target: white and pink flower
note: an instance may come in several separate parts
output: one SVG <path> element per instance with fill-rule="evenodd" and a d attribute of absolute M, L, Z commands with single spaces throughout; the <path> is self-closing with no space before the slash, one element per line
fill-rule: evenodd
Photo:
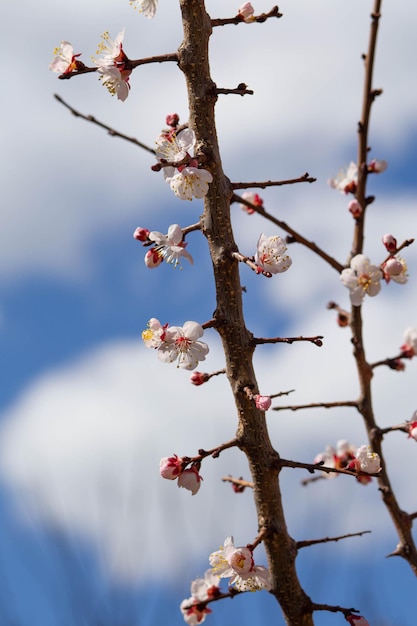
<path fill-rule="evenodd" d="M 196 139 L 194 131 L 188 128 L 181 131 L 176 135 L 175 133 L 161 133 L 156 141 L 156 148 L 155 152 L 157 159 L 171 163 L 179 163 L 184 160 L 187 156 L 190 157 L 191 150 L 193 151 Z"/>
<path fill-rule="evenodd" d="M 292 264 L 292 260 L 287 254 L 286 256 L 287 247 L 283 239 L 279 235 L 269 237 L 262 233 L 257 244 L 257 250 L 255 256 L 255 262 L 261 271 L 265 271 L 274 274 L 286 272 Z"/>
<path fill-rule="evenodd" d="M 146 329 L 142 333 L 142 338 L 146 347 L 151 348 L 158 349 L 164 342 L 166 338 L 166 332 L 169 324 L 161 325 L 159 320 L 155 318 L 151 318 L 148 323 Z"/>
<path fill-rule="evenodd" d="M 372 451 L 370 445 L 363 445 L 357 449 L 355 456 L 356 460 L 356 468 L 357 470 L 373 474 L 378 473 L 381 469 L 380 458 L 378 454 Z"/>
<path fill-rule="evenodd" d="M 229 585 L 233 585 L 240 591 L 254 591 L 262 589 L 271 590 L 271 584 L 270 575 L 267 568 L 255 565 L 252 551 L 247 547 L 235 547 L 233 537 L 230 536 L 225 539 L 224 546 L 217 551 L 212 553 L 209 558 L 209 562 L 213 569 L 213 573 L 221 578 L 230 578 Z"/>
<path fill-rule="evenodd" d="M 413 415 L 411 420 L 408 424 L 408 434 L 409 438 L 413 438 L 416 442 L 417 440 L 417 410 Z"/>
<path fill-rule="evenodd" d="M 381 173 L 385 171 L 387 169 L 388 165 L 387 161 L 385 160 L 376 159 L 372 159 L 368 165 L 368 172 L 373 173 Z"/>
<path fill-rule="evenodd" d="M 175 326 L 169 327 L 166 332 L 164 343 L 161 344 L 158 350 L 158 357 L 161 361 L 170 363 L 176 361 L 178 367 L 188 370 L 192 370 L 196 368 L 199 362 L 204 360 L 209 351 L 207 344 L 199 340 L 205 332 L 199 323 L 192 321 L 186 321 L 183 327 Z"/>
<path fill-rule="evenodd" d="M 369 258 L 362 254 L 359 254 L 352 258 L 349 268 L 345 268 L 341 273 L 340 277 L 342 284 L 350 290 L 350 299 L 353 306 L 360 306 L 366 294 L 373 298 L 379 293 L 381 288 L 380 281 L 383 275 L 381 269 L 376 266 L 371 264 Z"/>
<path fill-rule="evenodd" d="M 405 330 L 403 337 L 403 343 L 400 348 L 401 352 L 403 353 L 400 355 L 406 358 L 411 358 L 417 354 L 417 329 L 410 327 Z"/>
<path fill-rule="evenodd" d="M 238 12 L 238 17 L 239 17 L 245 22 L 249 23 L 254 21 L 255 20 L 254 13 L 254 9 L 251 3 L 247 2 L 245 3 L 239 7 Z"/>
<path fill-rule="evenodd" d="M 213 179 L 211 173 L 205 169 L 190 166 L 186 166 L 179 170 L 174 171 L 174 168 L 164 168 L 164 175 L 171 188 L 178 197 L 183 200 L 187 200 L 191 201 L 193 197 L 200 199 L 204 198 L 207 194 L 209 186 Z"/>
<path fill-rule="evenodd" d="M 144 14 L 147 18 L 153 18 L 156 12 L 158 4 L 158 0 L 130 0 L 130 5 L 139 10 L 139 12 Z"/>
<path fill-rule="evenodd" d="M 336 176 L 328 181 L 329 186 L 345 194 L 350 193 L 355 193 L 357 187 L 358 175 L 358 168 L 355 162 L 351 162 L 347 168 L 340 170 Z"/>
<path fill-rule="evenodd" d="M 185 622 L 190 626 L 197 626 L 205 621 L 206 615 L 212 613 L 211 609 L 206 606 L 202 605 L 200 600 L 195 599 L 194 597 L 192 597 L 183 600 L 180 605 L 180 609 L 183 616 Z"/>
<path fill-rule="evenodd" d="M 199 473 L 198 469 L 196 465 L 192 465 L 190 468 L 183 470 L 180 474 L 178 478 L 178 487 L 181 487 L 191 491 L 192 495 L 194 495 L 199 491 L 203 478 Z"/>
<path fill-rule="evenodd" d="M 101 40 L 98 46 L 97 54 L 101 54 L 101 58 L 93 60 L 98 69 L 99 77 L 102 83 L 107 89 L 111 95 L 116 95 L 119 100 L 125 101 L 128 96 L 130 88 L 129 79 L 132 70 L 127 65 L 128 58 L 123 50 L 124 28 L 113 41 L 107 30 L 101 37 Z"/>
<path fill-rule="evenodd" d="M 242 194 L 242 198 L 257 207 L 263 207 L 263 200 L 257 193 L 251 192 L 245 192 Z M 256 212 L 252 207 L 250 207 L 245 204 L 240 204 L 240 208 L 246 212 L 250 215 Z"/>
<path fill-rule="evenodd" d="M 49 69 L 54 72 L 60 74 L 69 74 L 72 72 L 77 71 L 80 67 L 84 67 L 83 63 L 77 60 L 77 57 L 81 56 L 81 53 L 75 54 L 71 43 L 67 41 L 62 41 L 59 47 L 55 48 L 53 52 L 54 58 L 50 64 Z"/>
<path fill-rule="evenodd" d="M 148 240 L 153 241 L 155 245 L 152 249 L 147 252 L 145 256 L 145 264 L 149 267 L 157 267 L 163 260 L 177 268 L 180 263 L 180 259 L 185 258 L 193 265 L 193 258 L 185 249 L 187 244 L 183 242 L 183 236 L 181 227 L 177 224 L 174 224 L 169 227 L 167 236 L 157 231 L 151 231 L 148 235 Z"/>

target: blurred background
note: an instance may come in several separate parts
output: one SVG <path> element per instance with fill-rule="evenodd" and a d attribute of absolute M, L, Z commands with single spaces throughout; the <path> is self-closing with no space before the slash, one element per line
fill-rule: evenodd
<path fill-rule="evenodd" d="M 184 623 L 178 605 L 190 594 L 189 583 L 208 568 L 208 556 L 232 533 L 237 545 L 245 545 L 257 535 L 256 518 L 250 492 L 235 495 L 220 478 L 229 474 L 250 478 L 243 456 L 232 450 L 202 464 L 203 485 L 196 497 L 158 476 L 159 458 L 173 454 L 192 456 L 234 437 L 237 417 L 226 379 L 220 375 L 201 388 L 191 386 L 188 373 L 161 363 L 141 342 L 141 333 L 151 316 L 173 325 L 210 319 L 216 303 L 205 240 L 196 232 L 186 239 L 195 264 L 147 270 L 143 262 L 145 250 L 131 236 L 137 226 L 164 232 L 175 222 L 184 227 L 199 220 L 202 201 L 181 202 L 151 167 L 151 155 L 72 115 L 52 97 L 55 92 L 78 110 L 152 146 L 170 112 L 187 121 L 187 100 L 184 79 L 174 63 L 143 66 L 132 73 L 130 95 L 124 104 L 111 97 L 93 74 L 61 82 L 48 69 L 54 48 L 67 39 L 88 66 L 104 30 L 114 37 L 125 26 L 124 50 L 133 59 L 176 51 L 183 37 L 178 2 L 161 0 L 154 20 L 148 20 L 123 0 L 61 3 L 3 0 L 0 7 L 3 29 L 2 138 L 0 260 L 0 623 L 9 626 L 176 626 Z M 356 131 L 361 109 L 363 55 L 367 48 L 372 2 L 297 1 L 279 5 L 284 17 L 257 24 L 216 28 L 211 40 L 211 73 L 218 86 L 232 88 L 244 81 L 255 93 L 243 98 L 231 95 L 220 97 L 216 110 L 224 171 L 233 182 L 293 178 L 309 172 L 317 183 L 262 190 L 265 208 L 344 263 L 349 255 L 353 225 L 346 197 L 329 188 L 327 181 L 356 157 Z M 415 579 L 406 563 L 385 556 L 396 548 L 396 536 L 374 482 L 365 487 L 346 477 L 300 486 L 306 473 L 288 469 L 282 476 L 289 531 L 298 540 L 369 530 L 372 534 L 301 551 L 298 563 L 302 584 L 314 601 L 358 608 L 372 626 L 415 626 Z M 259 347 L 255 362 L 262 394 L 295 391 L 272 405 L 356 399 L 358 389 L 348 330 L 337 328 L 334 312 L 325 309 L 330 299 L 347 308 L 350 300 L 335 271 L 300 246 L 290 246 L 293 268 L 268 280 L 241 267 L 247 325 L 256 336 L 325 335 L 322 349 L 307 343 Z M 369 178 L 368 192 L 377 196 L 368 213 L 365 253 L 378 265 L 386 256 L 380 237 L 390 231 L 400 241 L 417 235 L 416 208 L 416 3 L 405 0 L 400 7 L 391 1 L 383 3 L 373 86 L 384 89 L 372 110 L 370 156 L 389 161 L 386 173 Z M 335 411 L 268 412 L 271 439 L 283 457 L 309 462 L 328 445 L 344 437 L 359 447 L 366 439 L 358 414 L 346 408 Z M 404 250 L 410 274 L 408 285 L 385 284 L 379 297 L 364 302 L 364 329 L 370 362 L 397 355 L 405 328 L 417 325 L 416 249 Z M 381 427 L 410 419 L 417 406 L 415 391 L 416 363 L 412 359 L 402 373 L 378 367 L 375 377 L 375 410 Z M 207 621 L 211 626 L 284 623 L 274 599 L 264 592 L 217 603 Z M 417 444 L 398 431 L 386 438 L 385 451 L 401 507 L 409 511 L 417 510 L 414 482 L 417 466 Z M 273 225 L 232 206 L 236 237 L 242 254 L 254 254 L 259 233 L 281 234 Z M 204 333 L 211 352 L 200 370 L 210 372 L 223 367 L 221 348 L 213 330 Z M 236 15 L 238 1 L 206 0 L 212 18 Z M 341 615 L 316 614 L 317 626 L 346 624 Z M 257 14 L 272 8 L 265 0 L 253 2 Z M 266 564 L 261 549 L 256 562 Z"/>

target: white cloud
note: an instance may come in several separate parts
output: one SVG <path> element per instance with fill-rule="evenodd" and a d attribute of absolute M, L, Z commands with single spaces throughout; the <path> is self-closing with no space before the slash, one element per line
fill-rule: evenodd
<path fill-rule="evenodd" d="M 219 545 L 226 535 L 233 533 L 238 541 L 248 542 L 256 533 L 257 526 L 250 493 L 232 497 L 228 486 L 221 483 L 221 477 L 228 474 L 249 477 L 244 457 L 235 450 L 226 451 L 216 460 L 207 459 L 202 465 L 203 485 L 195 497 L 158 477 L 159 458 L 174 453 L 193 456 L 201 446 L 208 450 L 233 437 L 236 426 L 235 410 L 225 377 L 217 377 L 199 389 L 188 383 L 188 373 L 160 363 L 152 352 L 143 350 L 137 343 L 115 342 L 96 350 L 60 369 L 38 377 L 3 417 L 0 438 L 1 473 L 30 519 L 59 526 L 71 535 L 86 537 L 95 545 L 113 576 L 130 580 L 164 576 L 166 563 L 178 563 L 187 568 Z M 296 388 L 294 393 L 275 403 L 292 404 L 357 398 L 356 378 L 349 374 L 350 348 L 346 332 L 337 328 L 331 313 L 319 313 L 310 321 L 313 328 L 320 324 L 326 339 L 323 349 L 307 344 L 285 345 L 269 350 L 260 347 L 256 359 L 261 392 L 272 393 Z M 379 539 L 393 536 L 388 517 L 374 512 L 383 510 L 375 485 L 363 487 L 344 477 L 303 488 L 299 484 L 306 473 L 287 469 L 283 474 L 283 491 L 290 531 L 298 538 L 371 529 Z M 309 461 L 328 444 L 346 437 L 358 446 L 366 440 L 360 418 L 353 409 L 321 410 L 267 413 L 271 439 L 284 458 Z M 379 421 L 384 425 L 411 417 L 413 402 L 401 402 L 401 413 L 395 413 L 402 398 L 406 398 L 414 365 L 412 361 L 409 374 L 383 373 L 376 387 L 376 403 Z M 416 507 L 405 478 L 416 470 L 415 443 L 402 435 L 392 435 L 388 442 L 390 468 L 402 506 Z M 218 347 L 214 346 L 206 366 L 206 372 L 223 366 Z M 386 331 L 385 320 L 377 318 L 375 333 L 381 337 Z M 334 506 L 344 507 L 343 516 L 332 516 Z M 360 543 L 347 549 L 360 549 Z"/>

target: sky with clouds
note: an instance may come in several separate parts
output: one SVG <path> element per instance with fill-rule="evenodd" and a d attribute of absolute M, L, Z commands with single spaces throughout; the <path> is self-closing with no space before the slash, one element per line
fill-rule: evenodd
<path fill-rule="evenodd" d="M 183 38 L 178 3 L 161 0 L 155 19 L 149 21 L 122 0 L 62 3 L 3 0 L 0 11 L 5 28 L 2 41 L 11 61 L 5 64 L 3 89 L 0 257 L 0 518 L 0 569 L 4 583 L 0 596 L 1 623 L 23 626 L 184 623 L 177 606 L 189 593 L 189 580 L 205 572 L 208 555 L 231 533 L 240 545 L 256 536 L 256 520 L 249 491 L 234 497 L 220 478 L 229 474 L 248 476 L 245 459 L 233 449 L 203 464 L 204 483 L 196 497 L 159 477 L 158 459 L 169 454 L 189 455 L 232 439 L 236 425 L 235 408 L 226 380 L 220 375 L 198 389 L 189 384 L 189 374 L 161 362 L 141 344 L 140 334 L 150 316 L 172 324 L 210 319 L 216 303 L 208 253 L 200 233 L 191 233 L 186 240 L 195 263 L 176 270 L 166 265 L 150 272 L 143 263 L 144 250 L 131 236 L 137 225 L 165 233 L 172 222 L 185 226 L 198 221 L 203 204 L 178 201 L 159 173 L 151 172 L 151 155 L 70 114 L 52 97 L 55 92 L 78 110 L 152 146 L 170 111 L 188 119 L 184 79 L 174 63 L 142 66 L 132 74 L 130 96 L 124 104 L 112 98 L 92 74 L 60 82 L 48 69 L 54 47 L 69 39 L 88 65 L 104 30 L 114 36 L 125 26 L 124 49 L 132 59 L 175 51 Z M 211 74 L 219 87 L 234 87 L 245 81 L 255 95 L 220 97 L 215 111 L 224 170 L 232 181 L 294 178 L 308 171 L 317 183 L 262 190 L 265 208 L 344 263 L 350 251 L 353 221 L 347 209 L 348 198 L 329 188 L 327 181 L 356 157 L 356 127 L 360 115 L 363 72 L 361 57 L 367 46 L 371 1 L 353 0 L 349 3 L 301 0 L 279 5 L 284 17 L 257 24 L 217 28 L 211 39 Z M 302 473 L 287 469 L 282 478 L 289 530 L 297 540 L 372 529 L 372 535 L 301 552 L 298 563 L 302 582 L 316 601 L 359 607 L 377 626 L 414 626 L 415 582 L 405 563 L 384 557 L 395 548 L 396 538 L 374 484 L 364 487 L 342 477 L 301 488 Z M 259 347 L 255 359 L 261 393 L 295 390 L 272 406 L 356 398 L 358 392 L 347 329 L 339 329 L 325 303 L 332 299 L 347 308 L 349 297 L 336 272 L 301 246 L 291 246 L 292 270 L 268 280 L 241 267 L 246 323 L 256 336 L 325 335 L 324 347 L 302 344 Z M 380 236 L 391 231 L 400 241 L 417 235 L 415 174 L 417 122 L 415 3 L 405 0 L 401 7 L 384 0 L 373 86 L 384 89 L 371 114 L 371 156 L 388 160 L 387 172 L 369 179 L 369 192 L 377 197 L 368 212 L 365 251 L 376 264 L 385 256 Z M 365 434 L 358 416 L 347 408 L 332 412 L 317 410 L 268 412 L 271 439 L 283 457 L 311 461 L 327 444 L 345 438 L 360 446 Z M 417 253 L 412 246 L 405 251 L 410 277 L 408 285 L 385 284 L 379 297 L 364 302 L 364 326 L 370 362 L 397 354 L 405 327 L 417 326 Z M 416 409 L 413 387 L 417 367 L 412 359 L 403 374 L 379 367 L 374 380 L 375 410 L 382 427 L 409 419 Z M 393 483 L 404 510 L 417 510 L 411 478 L 417 470 L 417 447 L 404 434 L 393 433 L 385 443 Z M 216 605 L 207 622 L 213 624 L 284 623 L 268 594 L 253 594 Z M 237 245 L 243 254 L 253 255 L 259 233 L 275 234 L 277 228 L 232 206 Z M 211 349 L 203 369 L 212 372 L 223 367 L 220 343 L 211 329 L 204 336 Z M 206 0 L 211 17 L 233 16 L 238 7 L 229 0 Z M 345 624 L 341 616 L 317 615 L 317 626 Z M 257 13 L 271 9 L 266 0 L 253 2 Z"/>

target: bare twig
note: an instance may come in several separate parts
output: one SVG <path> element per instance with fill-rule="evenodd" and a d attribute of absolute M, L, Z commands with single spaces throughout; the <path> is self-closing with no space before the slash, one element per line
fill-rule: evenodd
<path fill-rule="evenodd" d="M 260 274 L 271 279 L 272 275 L 270 272 L 264 270 L 254 262 L 253 257 L 251 258 L 245 256 L 238 252 L 232 252 L 232 257 L 239 261 L 244 263 L 257 274 Z"/>
<path fill-rule="evenodd" d="M 254 346 L 255 345 L 269 344 L 284 343 L 291 344 L 295 342 L 303 341 L 310 342 L 319 347 L 323 346 L 323 336 L 319 336 L 309 337 L 297 336 L 299 337 L 287 337 L 283 338 L 279 337 L 271 338 L 254 338 L 252 342 Z"/>
<path fill-rule="evenodd" d="M 272 410 L 278 411 L 287 410 L 295 411 L 304 409 L 319 408 L 323 408 L 327 409 L 337 407 L 353 407 L 358 409 L 358 401 L 340 401 L 338 402 L 332 402 L 312 403 L 301 405 L 292 405 L 275 407 L 274 406 Z"/>
<path fill-rule="evenodd" d="M 271 180 L 259 182 L 259 181 L 254 182 L 236 183 L 231 183 L 231 188 L 235 190 L 239 189 L 258 188 L 265 188 L 274 186 L 281 186 L 300 183 L 306 182 L 308 183 L 312 183 L 316 181 L 316 178 L 311 177 L 307 172 L 301 176 L 293 179 L 282 180 L 278 181 L 271 181 Z"/>
<path fill-rule="evenodd" d="M 258 206 L 235 194 L 232 196 L 232 202 L 236 202 L 248 206 L 255 212 L 262 216 L 269 221 L 273 223 L 281 228 L 290 235 L 292 241 L 303 245 L 312 251 L 325 261 L 339 273 L 346 267 L 337 261 L 318 246 L 315 243 L 308 240 L 292 228 L 285 222 L 276 218 L 276 217 L 266 211 L 263 206 Z M 295 179 L 291 182 L 303 182 L 301 179 Z M 285 184 L 292 181 L 281 181 L 281 184 Z M 256 186 L 261 186 L 261 183 Z"/>
<path fill-rule="evenodd" d="M 366 530 L 354 533 L 350 533 L 334 537 L 328 537 L 319 539 L 311 540 L 297 541 L 296 546 L 297 550 L 314 545 L 319 544 L 331 542 L 337 542 L 342 539 L 360 536 L 367 534 L 372 532 L 370 530 Z"/>
<path fill-rule="evenodd" d="M 155 150 L 144 144 L 135 138 L 126 135 L 101 122 L 91 115 L 85 115 L 81 113 L 66 102 L 65 102 L 61 96 L 54 94 L 55 99 L 68 109 L 75 117 L 78 117 L 94 124 L 106 130 L 110 136 L 118 137 L 130 142 L 143 149 L 155 155 Z"/>

